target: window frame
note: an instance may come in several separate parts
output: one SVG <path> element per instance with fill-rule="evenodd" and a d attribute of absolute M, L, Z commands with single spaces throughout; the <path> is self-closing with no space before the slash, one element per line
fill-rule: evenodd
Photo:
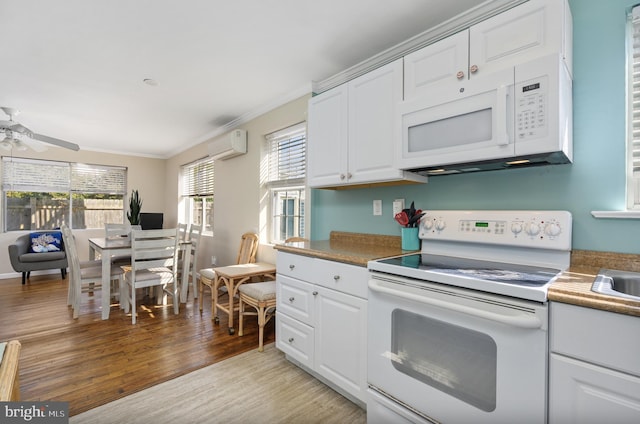
<path fill-rule="evenodd" d="M 264 187 L 268 194 L 270 200 L 267 205 L 267 212 L 268 220 L 267 224 L 268 240 L 272 244 L 284 242 L 286 238 L 294 236 L 305 237 L 308 232 L 308 196 L 306 184 L 306 165 L 307 137 L 306 122 L 301 122 L 266 135 L 264 148 L 266 153 L 265 158 L 266 170 L 264 170 Z M 287 193 L 296 192 L 291 198 L 298 199 L 294 207 L 293 215 L 281 214 L 282 210 L 279 206 L 283 194 L 288 198 Z M 294 231 L 290 235 L 286 229 L 282 238 L 280 230 L 283 221 L 292 220 L 296 224 Z M 275 154 L 291 147 L 287 155 L 281 156 Z"/>
<path fill-rule="evenodd" d="M 626 211 L 640 212 L 640 206 L 640 4 L 629 9 L 627 16 L 626 41 L 627 92 L 627 120 L 625 168 L 626 184 Z"/>
<path fill-rule="evenodd" d="M 8 229 L 8 216 L 9 210 L 8 193 L 42 193 L 44 198 L 48 194 L 64 195 L 59 199 L 66 200 L 66 206 L 62 214 L 57 217 L 58 226 L 63 223 L 67 223 L 72 229 L 92 229 L 103 228 L 106 221 L 113 221 L 107 217 L 108 211 L 116 211 L 123 223 L 125 216 L 127 193 L 127 181 L 128 171 L 127 167 L 103 165 L 61 161 L 3 156 L 1 160 L 2 166 L 2 228 L 3 232 L 45 230 L 52 226 L 34 226 L 33 215 L 44 211 L 37 208 L 31 211 L 32 218 L 28 228 Z M 92 219 L 84 219 L 85 226 L 77 228 L 74 216 L 78 213 L 77 198 L 82 196 L 89 200 L 92 194 L 101 197 L 113 197 L 120 203 L 119 208 L 97 208 L 88 210 L 102 211 L 95 219 L 103 223 L 100 227 L 92 227 L 85 224 Z M 48 178 L 42 178 L 41 174 L 48 175 Z M 105 182 L 110 183 L 105 186 Z"/>
<path fill-rule="evenodd" d="M 214 229 L 214 214 L 215 182 L 215 162 L 213 158 L 207 156 L 180 166 L 180 186 L 179 223 L 188 225 L 193 224 L 204 224 L 202 234 L 209 235 L 213 235 Z M 194 212 L 197 208 L 201 213 L 198 220 Z M 190 178 L 187 178 L 187 174 L 190 170 L 194 170 Z M 196 206 L 198 202 L 203 202 L 201 207 Z"/>

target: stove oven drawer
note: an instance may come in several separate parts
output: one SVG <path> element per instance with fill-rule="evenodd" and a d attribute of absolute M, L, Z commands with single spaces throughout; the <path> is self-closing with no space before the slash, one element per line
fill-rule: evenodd
<path fill-rule="evenodd" d="M 314 328 L 304 324 L 276 310 L 276 347 L 293 359 L 312 370 L 314 361 Z"/>

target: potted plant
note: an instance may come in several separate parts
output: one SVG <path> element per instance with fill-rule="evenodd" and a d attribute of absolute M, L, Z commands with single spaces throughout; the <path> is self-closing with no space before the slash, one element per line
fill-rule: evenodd
<path fill-rule="evenodd" d="M 129 201 L 129 212 L 127 212 L 127 217 L 131 225 L 140 225 L 140 215 L 142 204 L 142 200 L 139 195 L 138 190 L 132 190 L 132 192 Z"/>

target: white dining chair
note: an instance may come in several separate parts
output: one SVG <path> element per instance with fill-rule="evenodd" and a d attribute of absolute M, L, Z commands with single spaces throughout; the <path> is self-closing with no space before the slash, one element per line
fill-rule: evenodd
<path fill-rule="evenodd" d="M 173 229 L 151 230 L 132 230 L 131 235 L 131 265 L 127 267 L 124 276 L 124 280 L 127 288 L 124 295 L 126 299 L 125 306 L 126 313 L 131 307 L 132 324 L 136 323 L 137 318 L 136 303 L 136 289 L 150 287 L 161 287 L 163 295 L 171 296 L 175 315 L 179 313 L 179 285 L 177 281 L 177 260 L 179 240 L 178 229 Z"/>
<path fill-rule="evenodd" d="M 199 277 L 198 268 L 198 248 L 200 243 L 202 232 L 202 225 L 198 225 L 192 224 L 189 231 L 189 238 L 190 246 L 189 244 L 190 254 L 190 265 L 187 271 L 191 281 L 191 285 L 193 292 L 194 299 L 198 296 L 198 281 Z"/>
<path fill-rule="evenodd" d="M 68 305 L 72 306 L 74 319 L 78 319 L 82 293 L 92 293 L 101 288 L 102 274 L 102 269 L 99 261 L 89 261 L 81 262 L 79 259 L 75 242 L 71 229 L 67 225 L 62 225 L 61 228 L 66 253 L 67 252 L 69 271 Z M 122 283 L 123 271 L 121 267 L 111 265 L 111 282 L 116 282 L 119 289 L 121 307 L 123 307 L 122 302 Z"/>

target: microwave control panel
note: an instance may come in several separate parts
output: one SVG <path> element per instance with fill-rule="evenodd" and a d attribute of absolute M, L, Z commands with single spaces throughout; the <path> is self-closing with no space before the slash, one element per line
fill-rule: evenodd
<path fill-rule="evenodd" d="M 548 76 L 538 78 L 517 84 L 516 85 L 515 98 L 516 140 L 527 140 L 546 136 L 548 131 Z"/>

